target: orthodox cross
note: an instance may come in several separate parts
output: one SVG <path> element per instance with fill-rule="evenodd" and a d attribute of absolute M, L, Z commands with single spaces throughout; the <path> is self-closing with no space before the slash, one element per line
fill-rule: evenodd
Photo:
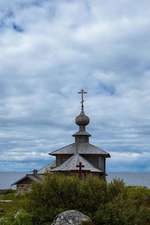
<path fill-rule="evenodd" d="M 75 166 L 78 168 L 79 168 L 79 176 L 82 177 L 82 168 L 84 168 L 84 164 L 83 166 L 82 162 L 79 162 L 79 164 Z"/>
<path fill-rule="evenodd" d="M 81 112 L 84 112 L 84 94 L 87 94 L 87 92 L 82 89 L 81 90 L 81 91 L 77 93 L 80 94 L 81 94 Z"/>

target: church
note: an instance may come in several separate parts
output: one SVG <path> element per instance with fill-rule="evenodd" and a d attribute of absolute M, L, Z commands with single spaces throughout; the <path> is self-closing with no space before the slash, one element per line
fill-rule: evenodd
<path fill-rule="evenodd" d="M 45 173 L 62 173 L 66 175 L 79 175 L 80 177 L 84 177 L 88 174 L 95 175 L 101 177 L 106 177 L 106 159 L 110 157 L 110 154 L 102 149 L 90 143 L 90 139 L 91 135 L 87 132 L 86 128 L 90 121 L 89 117 L 85 114 L 84 105 L 84 96 L 87 92 L 82 90 L 78 93 L 81 94 L 81 110 L 79 115 L 75 118 L 75 122 L 79 129 L 76 133 L 72 135 L 74 138 L 74 142 L 57 150 L 53 151 L 48 154 L 55 157 L 53 163 L 39 170 L 40 171 L 34 170 L 32 174 L 28 174 L 21 179 L 14 183 L 17 187 L 18 192 L 22 192 L 27 191 L 31 188 L 31 184 L 34 182 L 41 182 L 43 178 Z"/>

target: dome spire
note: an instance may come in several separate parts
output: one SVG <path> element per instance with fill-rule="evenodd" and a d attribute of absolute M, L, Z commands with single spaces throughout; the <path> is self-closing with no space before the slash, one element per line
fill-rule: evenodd
<path fill-rule="evenodd" d="M 89 141 L 89 137 L 92 136 L 87 132 L 86 131 L 86 126 L 89 124 L 90 120 L 88 116 L 84 113 L 84 94 L 87 94 L 87 92 L 82 89 L 80 89 L 82 90 L 77 93 L 81 95 L 81 111 L 79 115 L 75 118 L 75 122 L 79 127 L 79 131 L 73 135 L 75 137 L 75 141 L 76 143 L 83 142 L 87 142 Z"/>
<path fill-rule="evenodd" d="M 84 89 L 80 89 L 82 90 L 77 93 L 80 94 L 81 94 L 81 112 L 84 113 L 84 94 L 87 94 L 86 90 L 85 92 Z"/>

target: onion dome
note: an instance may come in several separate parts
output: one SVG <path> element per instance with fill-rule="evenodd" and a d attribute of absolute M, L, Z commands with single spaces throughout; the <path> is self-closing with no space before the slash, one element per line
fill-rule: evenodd
<path fill-rule="evenodd" d="M 83 113 L 85 112 L 81 112 L 76 118 L 75 121 L 77 125 L 82 126 L 87 126 L 89 124 L 90 120 L 88 116 Z"/>

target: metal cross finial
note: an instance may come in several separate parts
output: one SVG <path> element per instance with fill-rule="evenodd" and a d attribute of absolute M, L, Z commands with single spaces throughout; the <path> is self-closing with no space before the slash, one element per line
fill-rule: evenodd
<path fill-rule="evenodd" d="M 87 94 L 87 92 L 82 89 L 81 90 L 81 91 L 77 93 L 80 94 L 81 94 L 81 112 L 84 112 L 84 94 Z"/>
<path fill-rule="evenodd" d="M 75 166 L 78 168 L 79 168 L 79 175 L 81 179 L 82 177 L 82 168 L 86 167 L 81 163 L 83 162 L 79 162 L 79 164 Z"/>

